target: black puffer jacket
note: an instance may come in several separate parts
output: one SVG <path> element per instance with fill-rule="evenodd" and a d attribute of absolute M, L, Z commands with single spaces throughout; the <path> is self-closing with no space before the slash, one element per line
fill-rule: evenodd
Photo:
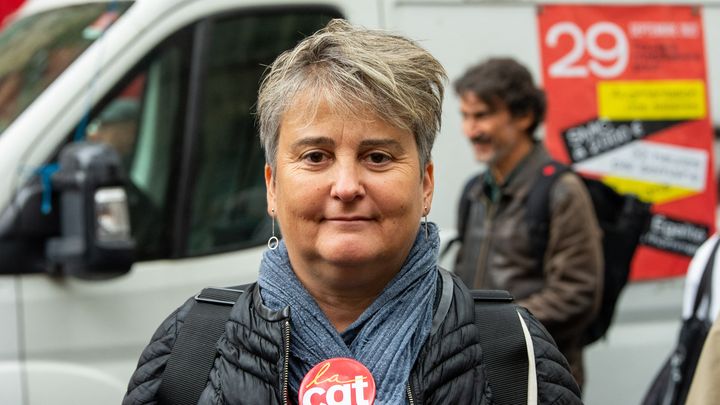
<path fill-rule="evenodd" d="M 207 385 L 198 403 L 204 405 L 281 404 L 287 395 L 289 404 L 297 402 L 289 393 L 286 370 L 289 344 L 286 337 L 289 327 L 289 308 L 275 313 L 263 305 L 258 287 L 255 283 L 239 299 L 233 308 L 225 332 L 218 344 L 218 354 Z M 436 311 L 431 334 L 421 351 L 410 375 L 408 393 L 414 404 L 492 404 L 492 397 L 486 377 L 474 322 L 474 303 L 469 291 L 453 276 L 453 288 L 437 288 L 443 292 L 437 301 L 451 299 L 449 308 L 444 315 Z M 164 368 L 184 320 L 193 302 L 191 298 L 163 322 L 142 354 L 137 369 L 131 379 L 123 405 L 155 404 Z M 566 362 L 543 327 L 526 310 L 520 310 L 532 337 L 536 362 L 538 386 L 538 404 L 581 404 L 578 388 L 571 376 Z M 447 273 L 438 279 L 449 281 L 451 277 Z"/>

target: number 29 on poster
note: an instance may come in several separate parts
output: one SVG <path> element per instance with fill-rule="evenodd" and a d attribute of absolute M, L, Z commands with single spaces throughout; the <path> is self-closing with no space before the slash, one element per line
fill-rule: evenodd
<path fill-rule="evenodd" d="M 611 22 L 598 22 L 591 25 L 584 32 L 575 22 L 563 21 L 555 24 L 549 28 L 544 39 L 546 46 L 553 48 L 557 47 L 562 37 L 568 36 L 571 41 L 571 46 L 568 52 L 552 63 L 549 67 L 549 77 L 564 78 L 584 78 L 591 74 L 600 78 L 614 78 L 622 74 L 626 69 L 629 58 L 629 46 L 627 37 L 622 28 Z M 608 47 L 601 46 L 600 38 L 606 36 L 612 38 L 612 45 Z M 588 57 L 584 59 L 586 53 Z"/>

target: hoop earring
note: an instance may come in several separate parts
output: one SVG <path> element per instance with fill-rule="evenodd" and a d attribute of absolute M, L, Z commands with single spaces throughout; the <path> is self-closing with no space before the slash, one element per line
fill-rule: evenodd
<path fill-rule="evenodd" d="M 272 216 L 271 214 L 272 222 L 272 236 L 268 239 L 267 246 L 270 250 L 276 250 L 279 245 L 279 240 L 275 235 L 275 211 L 276 210 L 272 209 Z"/>
<path fill-rule="evenodd" d="M 428 212 L 427 211 L 427 206 L 425 206 L 424 209 L 424 221 L 425 235 L 426 239 L 429 239 L 429 233 L 427 216 Z"/>

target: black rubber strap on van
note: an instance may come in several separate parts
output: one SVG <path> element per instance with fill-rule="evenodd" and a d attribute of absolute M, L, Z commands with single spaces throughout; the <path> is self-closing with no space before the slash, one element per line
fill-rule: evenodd
<path fill-rule="evenodd" d="M 207 288 L 195 297 L 196 302 L 190 310 L 179 333 L 166 366 L 158 392 L 158 405 L 196 405 L 202 392 L 207 384 L 209 373 L 214 363 L 216 352 L 217 342 L 223 333 L 233 305 L 248 285 L 228 288 Z"/>
<path fill-rule="evenodd" d="M 529 363 L 525 338 L 520 319 L 511 295 L 507 291 L 491 290 L 471 290 L 475 305 L 475 322 L 480 332 L 480 339 L 491 389 L 493 394 L 495 405 L 510 405 L 527 404 L 528 374 Z"/>

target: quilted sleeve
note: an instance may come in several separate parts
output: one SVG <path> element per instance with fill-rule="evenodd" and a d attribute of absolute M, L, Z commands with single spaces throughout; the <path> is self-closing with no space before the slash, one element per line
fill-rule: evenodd
<path fill-rule="evenodd" d="M 157 404 L 156 397 L 167 361 L 175 343 L 179 330 L 195 299 L 191 298 L 164 320 L 153 335 L 149 343 L 144 349 L 139 359 L 137 367 L 130 380 L 122 405 L 134 405 Z"/>
<path fill-rule="evenodd" d="M 575 404 L 582 405 L 580 390 L 569 369 L 568 362 L 558 349 L 553 339 L 544 327 L 526 309 L 518 308 L 528 328 L 532 340 L 536 367 L 538 390 L 538 405 L 556 405 Z"/>

